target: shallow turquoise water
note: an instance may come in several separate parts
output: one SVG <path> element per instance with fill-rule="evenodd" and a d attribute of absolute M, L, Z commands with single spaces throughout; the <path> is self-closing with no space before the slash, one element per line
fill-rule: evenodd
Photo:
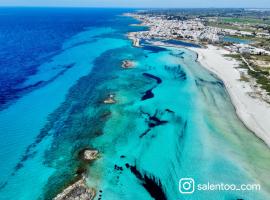
<path fill-rule="evenodd" d="M 133 70 L 120 72 L 118 79 L 110 81 L 110 87 L 112 91 L 116 90 L 118 104 L 111 106 L 111 117 L 105 124 L 102 135 L 91 141 L 91 146 L 102 151 L 101 158 L 90 167 L 89 184 L 102 190 L 102 198 L 107 199 L 151 199 L 150 195 L 143 187 L 126 165 L 136 166 L 137 170 L 156 180 L 160 180 L 167 199 L 242 199 L 265 199 L 264 192 L 268 191 L 268 184 L 265 178 L 269 176 L 267 170 L 269 166 L 269 151 L 266 146 L 244 127 L 235 114 L 235 111 L 221 81 L 216 78 L 204 69 L 196 61 L 196 54 L 184 49 L 170 49 L 159 53 L 144 52 L 144 56 L 136 57 L 137 68 Z M 178 182 L 181 177 L 192 177 L 197 183 L 218 183 L 222 182 L 231 184 L 260 183 L 266 190 L 258 192 L 242 192 L 238 191 L 230 192 L 202 192 L 198 191 L 191 195 L 181 195 L 178 190 Z M 141 74 L 146 72 L 161 78 L 162 82 L 153 91 L 154 97 L 141 102 L 138 97 L 146 90 L 155 85 L 155 81 L 147 79 Z M 169 123 L 154 127 L 141 137 L 149 127 L 149 114 Z M 123 167 L 123 171 L 115 169 L 115 165 L 119 167 Z M 147 85 L 141 85 L 144 80 Z M 124 58 L 126 53 L 122 52 Z"/>
<path fill-rule="evenodd" d="M 63 51 L 39 67 L 39 72 L 27 79 L 21 87 L 29 85 L 33 85 L 41 81 L 46 83 L 43 87 L 28 94 L 23 97 L 12 106 L 0 112 L 0 132 L 5 134 L 0 134 L 0 143 L 1 147 L 0 156 L 1 160 L 5 160 L 5 164 L 0 166 L 1 174 L 0 181 L 2 186 L 0 199 L 8 199 L 12 198 L 25 199 L 34 199 L 39 196 L 42 188 L 48 180 L 48 177 L 56 170 L 43 164 L 44 153 L 52 141 L 50 137 L 46 139 L 36 146 L 39 135 L 42 135 L 42 129 L 46 123 L 48 116 L 64 101 L 70 87 L 76 83 L 80 77 L 84 76 L 90 73 L 92 69 L 92 63 L 96 57 L 106 51 L 129 44 L 129 42 L 122 39 L 101 37 L 105 34 L 114 33 L 113 29 L 105 27 L 86 30 L 75 36 L 63 44 Z M 30 151 L 26 151 L 26 148 L 32 148 Z"/>
<path fill-rule="evenodd" d="M 137 29 L 127 25 L 135 22 L 129 18 L 117 17 L 109 19 L 118 27 L 105 26 L 88 28 L 72 37 L 63 44 L 62 51 L 40 66 L 37 73 L 29 77 L 21 86 L 34 85 L 42 80 L 42 86 L 26 94 L 6 109 L 0 111 L 0 159 L 6 161 L 0 164 L 1 175 L 0 199 L 50 199 L 76 178 L 76 173 L 82 164 L 78 157 L 78 151 L 86 147 L 94 148 L 100 150 L 100 158 L 89 166 L 88 185 L 97 189 L 97 199 L 113 200 L 118 199 L 265 199 L 269 196 L 270 184 L 269 186 L 270 151 L 264 144 L 245 128 L 237 116 L 222 82 L 196 62 L 196 56 L 193 52 L 179 48 L 160 48 L 149 46 L 135 49 L 125 35 L 127 31 Z M 247 183 L 260 183 L 263 189 L 259 192 L 222 191 L 208 192 L 195 191 L 193 195 L 181 195 L 178 189 L 178 181 L 184 177 L 193 177 L 196 183 L 219 182 L 240 184 Z M 126 70 L 121 68 L 122 61 L 128 59 L 136 63 L 135 68 Z M 103 104 L 103 100 L 111 93 L 115 94 L 117 103 L 112 105 Z"/>

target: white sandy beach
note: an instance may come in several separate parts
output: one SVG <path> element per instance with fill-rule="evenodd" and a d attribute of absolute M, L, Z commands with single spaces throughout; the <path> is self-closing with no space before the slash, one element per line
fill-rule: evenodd
<path fill-rule="evenodd" d="M 232 59 L 224 57 L 223 54 L 227 54 L 230 53 L 225 50 L 212 46 L 208 46 L 208 48 L 188 48 L 198 53 L 198 60 L 202 65 L 222 79 L 229 93 L 236 110 L 239 117 L 250 130 L 252 131 L 260 138 L 270 147 L 270 105 L 263 101 L 259 99 L 255 99 L 248 95 L 252 90 L 248 83 L 239 80 L 240 78 L 240 72 L 236 68 L 239 64 L 238 62 Z"/>

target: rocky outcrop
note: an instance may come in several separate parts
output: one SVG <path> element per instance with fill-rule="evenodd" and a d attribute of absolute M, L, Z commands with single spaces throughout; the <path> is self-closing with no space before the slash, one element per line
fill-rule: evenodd
<path fill-rule="evenodd" d="M 98 154 L 98 152 L 99 151 L 95 150 L 86 149 L 83 154 L 83 160 L 87 161 L 91 161 L 96 159 Z"/>
<path fill-rule="evenodd" d="M 98 157 L 99 152 L 100 151 L 89 148 L 83 148 L 85 149 L 81 149 L 78 154 L 79 159 L 83 161 L 84 163 L 88 163 L 89 162 L 97 159 Z"/>
<path fill-rule="evenodd" d="M 54 198 L 52 199 L 55 200 L 91 200 L 95 198 L 96 193 L 94 188 L 89 188 L 86 183 L 86 177 L 88 173 L 88 163 L 96 159 L 97 159 L 99 151 L 88 148 L 83 148 L 85 149 L 80 150 L 78 154 L 79 159 L 83 162 L 80 168 L 77 169 L 77 181 L 66 188 Z"/>
<path fill-rule="evenodd" d="M 123 62 L 122 60 L 122 64 L 121 67 L 125 69 L 129 69 L 134 68 L 134 62 L 130 60 L 124 60 Z"/>
<path fill-rule="evenodd" d="M 116 101 L 113 94 L 111 94 L 107 97 L 109 98 L 106 98 L 103 102 L 106 104 L 115 104 L 116 102 Z"/>
<path fill-rule="evenodd" d="M 95 198 L 96 193 L 94 189 L 90 188 L 89 189 L 87 185 L 86 184 L 84 176 L 83 178 L 71 185 L 65 189 L 52 200 L 91 200 Z"/>

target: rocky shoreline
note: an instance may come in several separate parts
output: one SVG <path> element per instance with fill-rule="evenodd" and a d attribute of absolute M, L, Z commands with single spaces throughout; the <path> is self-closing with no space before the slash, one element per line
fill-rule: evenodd
<path fill-rule="evenodd" d="M 80 180 L 71 185 L 65 189 L 52 200 L 91 200 L 95 198 L 96 193 L 95 189 L 91 188 L 89 188 L 86 184 L 85 177 L 83 176 Z"/>
<path fill-rule="evenodd" d="M 96 195 L 96 192 L 95 188 L 90 188 L 88 187 L 86 182 L 87 174 L 87 170 L 82 170 L 79 175 L 77 176 L 82 177 L 74 183 L 70 185 L 55 197 L 54 196 L 53 200 L 93 200 Z M 98 158 L 98 154 L 99 152 L 97 150 L 93 150 L 89 148 L 86 148 L 79 151 L 78 157 L 83 161 L 87 163 L 88 163 Z"/>

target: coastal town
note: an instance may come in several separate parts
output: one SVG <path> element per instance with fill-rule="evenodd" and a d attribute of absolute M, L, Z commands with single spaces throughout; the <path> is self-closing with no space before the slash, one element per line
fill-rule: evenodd
<path fill-rule="evenodd" d="M 149 30 L 137 32 L 130 33 L 130 36 L 134 36 L 138 39 L 152 39 L 156 38 L 161 39 L 172 39 L 183 40 L 192 42 L 204 45 L 207 44 L 213 44 L 217 45 L 222 44 L 229 50 L 235 53 L 246 53 L 262 55 L 270 55 L 270 51 L 262 48 L 260 48 L 253 44 L 239 44 L 232 41 L 228 41 L 224 40 L 225 36 L 238 37 L 252 37 L 254 33 L 245 31 L 209 26 L 206 25 L 205 19 L 198 18 L 183 20 L 170 19 L 170 16 L 162 15 L 156 16 L 152 14 L 136 14 L 130 13 L 125 16 L 131 16 L 142 22 L 140 25 L 143 26 L 149 27 Z M 270 32 L 260 32 L 257 37 L 259 38 L 270 39 Z"/>
<path fill-rule="evenodd" d="M 177 19 L 174 14 L 167 12 L 160 14 L 144 12 L 138 12 L 136 13 L 129 13 L 125 15 L 135 18 L 141 22 L 140 26 L 148 27 L 148 29 L 143 31 L 129 33 L 129 38 L 133 40 L 133 45 L 139 47 L 140 47 L 140 41 L 145 40 L 158 39 L 160 44 L 164 43 L 164 41 L 172 40 L 179 41 L 184 41 L 202 46 L 212 45 L 229 51 L 226 56 L 238 60 L 241 64 L 241 80 L 249 81 L 254 91 L 249 94 L 262 99 L 266 102 L 270 104 L 270 81 L 269 77 L 270 67 L 270 50 L 267 46 L 261 47 L 261 43 L 268 44 L 270 39 L 270 33 L 268 28 L 262 29 L 255 29 L 252 24 L 244 24 L 238 23 L 233 23 L 234 26 L 228 27 L 224 26 L 212 25 L 219 19 L 211 17 L 202 17 L 197 15 L 183 19 L 183 17 Z"/>
<path fill-rule="evenodd" d="M 149 31 L 136 32 L 136 37 L 140 39 L 150 39 L 154 38 L 165 39 L 181 39 L 188 40 L 196 42 L 202 41 L 206 41 L 217 42 L 220 38 L 219 33 L 222 31 L 218 28 L 205 27 L 200 19 L 195 19 L 183 21 L 179 20 L 168 20 L 166 16 L 155 16 L 147 15 L 133 14 L 128 15 L 137 19 L 142 22 L 141 26 L 145 26 L 149 27 Z"/>
<path fill-rule="evenodd" d="M 197 53 L 199 62 L 206 68 L 218 76 L 224 83 L 235 107 L 237 114 L 247 127 L 251 130 L 270 147 L 270 138 L 269 133 L 270 127 L 268 120 L 270 117 L 270 20 L 270 14 L 268 10 L 251 10 L 247 9 L 233 10 L 228 9 L 220 10 L 201 10 L 183 11 L 171 10 L 167 11 L 163 10 L 140 11 L 135 13 L 127 13 L 126 16 L 133 17 L 140 22 L 134 26 L 144 26 L 145 30 L 129 33 L 128 37 L 133 41 L 133 45 L 137 47 L 143 47 L 142 43 L 148 42 L 153 45 L 164 46 L 180 47 L 189 49 Z M 174 40 L 173 44 L 168 42 Z"/>

